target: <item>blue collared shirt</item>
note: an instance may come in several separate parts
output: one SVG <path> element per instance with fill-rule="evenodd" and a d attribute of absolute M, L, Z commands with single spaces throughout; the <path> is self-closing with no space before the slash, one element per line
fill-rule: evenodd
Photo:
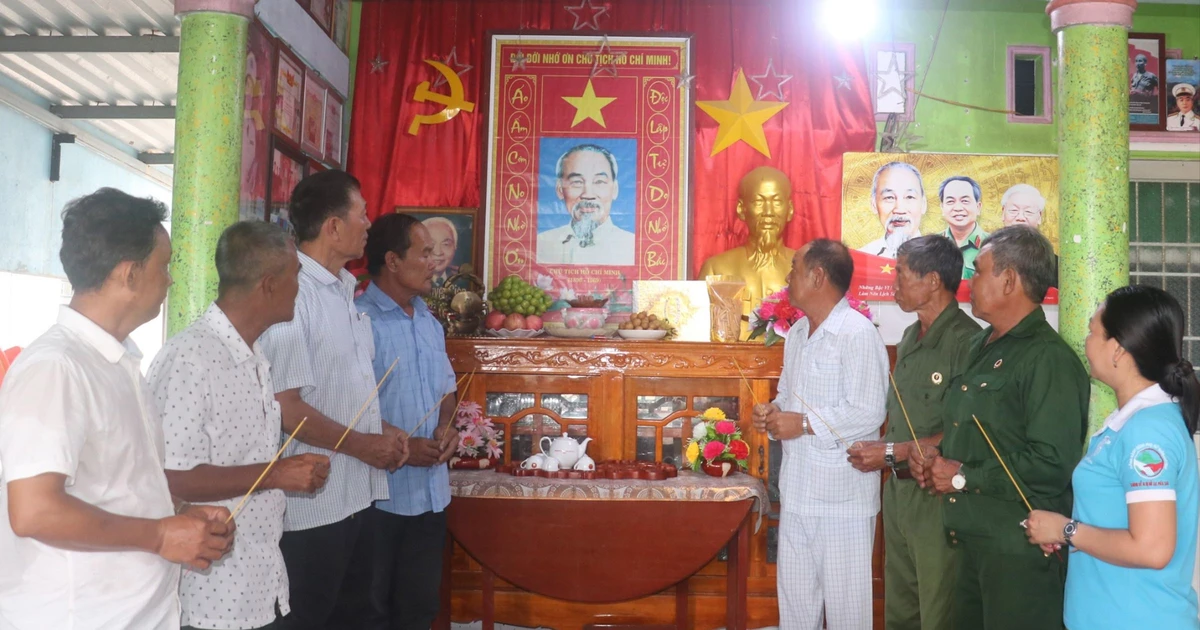
<path fill-rule="evenodd" d="M 376 378 L 381 378 L 397 358 L 396 367 L 380 389 L 378 396 L 383 420 L 410 433 L 446 393 L 456 389 L 456 379 L 447 355 L 443 328 L 422 300 L 414 297 L 412 317 L 372 282 L 363 294 L 356 299 L 357 306 L 370 317 L 376 350 L 373 362 Z M 432 467 L 404 466 L 388 476 L 390 499 L 376 502 L 376 507 L 390 513 L 408 516 L 443 511 L 450 502 L 448 467 L 443 464 Z M 434 411 L 413 437 L 432 438 L 439 421 L 440 411 Z"/>

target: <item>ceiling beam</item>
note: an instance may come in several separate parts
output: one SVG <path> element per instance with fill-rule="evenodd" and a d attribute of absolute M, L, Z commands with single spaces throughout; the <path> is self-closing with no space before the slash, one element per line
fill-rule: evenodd
<path fill-rule="evenodd" d="M 174 157 L 174 153 L 163 153 L 141 152 L 138 155 L 138 160 L 149 165 L 173 165 Z"/>
<path fill-rule="evenodd" d="M 70 122 L 53 115 L 44 108 L 28 100 L 0 84 L 0 103 L 9 106 L 54 132 L 75 135 L 77 143 L 88 147 L 99 154 L 144 177 L 168 189 L 172 187 L 173 177 L 140 161 L 90 132 Z"/>
<path fill-rule="evenodd" d="M 14 35 L 12 36 L 0 36 L 0 53 L 74 53 L 78 54 L 97 53 L 178 53 L 181 39 L 177 36 L 42 36 Z"/>
<path fill-rule="evenodd" d="M 64 119 L 107 120 L 136 120 L 159 119 L 174 119 L 176 111 L 175 106 L 158 105 L 150 106 L 133 105 L 129 106 L 98 105 L 76 106 L 52 105 L 49 109 L 51 113 Z"/>

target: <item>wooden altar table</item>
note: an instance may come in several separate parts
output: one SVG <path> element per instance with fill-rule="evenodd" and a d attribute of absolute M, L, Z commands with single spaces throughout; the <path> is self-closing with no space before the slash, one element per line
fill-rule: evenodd
<path fill-rule="evenodd" d="M 688 579 L 728 545 L 726 600 L 726 628 L 740 630 L 747 628 L 747 574 L 752 521 L 760 524 L 769 506 L 763 481 L 742 473 L 721 479 L 685 470 L 676 478 L 663 481 L 615 480 L 565 480 L 514 476 L 488 471 L 452 471 L 448 524 L 452 537 L 483 566 L 483 629 L 492 630 L 494 621 L 493 574 L 526 591 L 566 601 L 601 603 L 625 601 L 649 596 L 676 585 L 676 629 L 687 629 Z M 442 610 L 449 610 L 449 562 L 444 569 Z M 449 628 L 449 618 L 444 614 L 436 627 Z"/>

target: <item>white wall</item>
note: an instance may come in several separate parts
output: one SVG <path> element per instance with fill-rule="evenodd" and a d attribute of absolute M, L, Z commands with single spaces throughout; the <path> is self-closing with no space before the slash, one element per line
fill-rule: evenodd
<path fill-rule="evenodd" d="M 70 290 L 57 255 L 61 246 L 62 210 L 69 201 L 103 187 L 114 187 L 136 196 L 154 198 L 170 206 L 172 191 L 82 146 L 62 144 L 60 182 L 49 182 L 52 133 L 44 127 L 4 105 L 0 105 L 0 349 L 27 345 L 55 322 L 59 305 L 69 302 Z M 145 356 L 143 367 L 147 366 L 164 341 L 164 325 L 162 316 L 136 330 L 132 336 Z"/>

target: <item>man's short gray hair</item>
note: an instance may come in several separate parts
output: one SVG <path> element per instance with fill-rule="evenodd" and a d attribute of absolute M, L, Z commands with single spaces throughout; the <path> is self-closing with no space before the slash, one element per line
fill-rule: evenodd
<path fill-rule="evenodd" d="M 998 275 L 1008 269 L 1014 270 L 1019 277 L 1026 295 L 1036 304 L 1042 303 L 1049 288 L 1054 282 L 1057 271 L 1054 250 L 1049 240 L 1037 230 L 1027 225 L 1014 225 L 1000 228 L 982 242 L 982 249 L 990 248 L 993 259 L 993 275 Z"/>
<path fill-rule="evenodd" d="M 1046 200 L 1037 188 L 1031 185 L 1023 183 L 1019 183 L 1012 186 L 1006 190 L 1001 199 L 1001 209 L 1003 210 L 1008 204 L 1012 195 L 1023 194 L 1030 194 L 1037 198 L 1038 211 L 1044 211 Z"/>
<path fill-rule="evenodd" d="M 618 176 L 618 168 L 615 156 L 607 149 L 598 145 L 592 144 L 581 144 L 573 147 L 564 153 L 557 162 L 556 167 L 556 172 L 557 178 L 561 180 L 564 176 L 563 165 L 567 158 L 575 153 L 584 152 L 590 152 L 597 153 L 605 157 L 609 164 L 613 180 L 616 181 Z"/>
<path fill-rule="evenodd" d="M 225 295 L 228 291 L 247 288 L 256 285 L 266 274 L 279 272 L 288 261 L 287 257 L 294 247 L 291 237 L 281 227 L 259 220 L 248 220 L 233 224 L 223 232 L 217 243 L 215 261 L 219 279 L 219 295 Z"/>
<path fill-rule="evenodd" d="M 908 163 L 899 161 L 894 161 L 883 165 L 875 173 L 872 181 L 871 192 L 871 200 L 875 200 L 878 190 L 878 182 L 881 176 L 889 170 L 896 168 L 901 168 L 907 170 L 914 175 L 918 183 L 921 195 L 923 198 L 925 193 L 922 177 L 918 169 L 914 166 Z"/>

